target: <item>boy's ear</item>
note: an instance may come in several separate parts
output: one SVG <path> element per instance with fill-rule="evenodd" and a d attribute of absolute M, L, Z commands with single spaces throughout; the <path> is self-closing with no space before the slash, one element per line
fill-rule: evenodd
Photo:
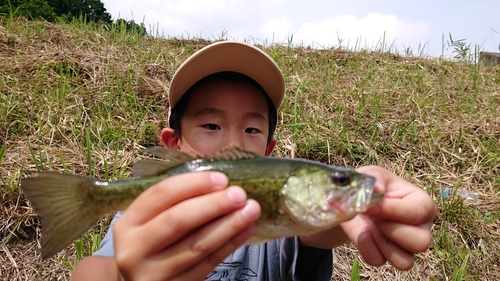
<path fill-rule="evenodd" d="M 169 148 L 180 149 L 179 143 L 179 139 L 176 134 L 174 130 L 171 128 L 163 128 L 161 132 L 161 139 L 164 146 Z"/>
<path fill-rule="evenodd" d="M 274 138 L 276 137 L 272 137 L 271 141 L 269 143 L 266 148 L 265 155 L 265 156 L 269 156 L 272 152 L 277 142 L 278 141 Z"/>

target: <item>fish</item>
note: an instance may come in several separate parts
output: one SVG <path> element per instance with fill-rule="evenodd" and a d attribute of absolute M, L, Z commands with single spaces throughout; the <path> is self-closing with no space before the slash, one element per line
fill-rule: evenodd
<path fill-rule="evenodd" d="M 206 171 L 219 171 L 228 175 L 229 185 L 240 185 L 246 192 L 248 198 L 254 199 L 261 205 L 261 216 L 256 220 L 256 232 L 245 244 L 255 244 L 278 238 L 313 234 L 333 227 L 349 219 L 375 205 L 383 199 L 384 193 L 374 191 L 375 178 L 355 171 L 349 168 L 337 167 L 306 159 L 262 156 L 233 147 L 224 150 L 213 157 L 194 157 L 178 150 L 157 146 L 145 150 L 154 156 L 139 160 L 134 165 L 131 178 L 108 181 L 76 175 L 51 172 L 38 172 L 33 176 L 21 179 L 21 188 L 33 208 L 41 219 L 42 231 L 41 256 L 44 260 L 56 254 L 70 244 L 105 215 L 125 209 L 140 193 L 167 177 L 189 172 Z"/>

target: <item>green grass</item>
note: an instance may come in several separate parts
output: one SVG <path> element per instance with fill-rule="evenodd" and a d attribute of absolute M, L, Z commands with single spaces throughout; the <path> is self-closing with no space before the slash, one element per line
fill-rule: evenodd
<path fill-rule="evenodd" d="M 356 167 L 373 164 L 383 166 L 426 190 L 435 200 L 439 213 L 432 229 L 434 238 L 430 249 L 418 255 L 415 267 L 408 272 L 400 272 L 389 266 L 374 268 L 364 263 L 350 243 L 335 250 L 338 262 L 333 273 L 336 280 L 496 280 L 500 278 L 500 253 L 498 228 L 500 219 L 500 68 L 481 68 L 477 62 L 477 49 L 462 41 L 453 40 L 457 58 L 428 58 L 411 54 L 423 54 L 424 46 L 418 50 L 405 49 L 403 55 L 394 54 L 394 45 L 383 38 L 369 50 L 359 42 L 353 42 L 352 48 L 335 48 L 320 50 L 294 46 L 292 37 L 283 45 L 271 45 L 263 47 L 282 68 L 287 84 L 286 99 L 280 110 L 275 156 L 307 158 L 341 166 Z M 189 55 L 210 42 L 202 39 L 156 38 L 127 33 L 118 25 L 109 29 L 79 20 L 55 24 L 31 22 L 11 17 L 0 19 L 0 180 L 2 216 L 0 220 L 0 251 L 8 252 L 18 266 L 17 271 L 8 255 L 0 255 L 1 269 L 8 279 L 67 279 L 71 268 L 83 257 L 93 252 L 106 232 L 110 217 L 105 218 L 72 245 L 48 261 L 41 262 L 38 249 L 40 223 L 19 190 L 19 180 L 29 171 L 56 171 L 113 180 L 130 176 L 130 166 L 142 156 L 142 148 L 160 143 L 159 133 L 168 123 L 168 106 L 166 98 L 168 83 L 175 70 Z M 459 200 L 444 200 L 434 193 L 443 186 L 478 191 L 480 202 L 466 206 Z"/>

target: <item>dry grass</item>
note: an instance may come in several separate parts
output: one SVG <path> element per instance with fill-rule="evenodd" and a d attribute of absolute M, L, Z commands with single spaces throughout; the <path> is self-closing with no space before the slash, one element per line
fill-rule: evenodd
<path fill-rule="evenodd" d="M 275 155 L 301 157 L 349 167 L 373 164 L 384 166 L 428 191 L 436 200 L 440 212 L 433 226 L 434 241 L 430 249 L 419 256 L 412 271 L 401 272 L 388 265 L 377 268 L 360 263 L 360 280 L 500 280 L 500 199 L 500 68 L 484 68 L 466 63 L 433 58 L 410 58 L 383 52 L 362 51 L 354 52 L 341 49 L 317 50 L 266 45 L 265 49 L 282 68 L 287 82 L 287 96 L 282 109 L 277 134 L 279 140 Z M 209 43 L 200 39 L 161 39 L 130 35 L 80 23 L 56 24 L 3 19 L 0 25 L 0 148 L 6 148 L 0 160 L 0 276 L 6 280 L 67 280 L 72 267 L 80 257 L 73 244 L 50 260 L 42 262 L 39 255 L 40 223 L 19 190 L 19 179 L 29 170 L 48 170 L 115 179 L 127 176 L 130 164 L 140 158 L 141 148 L 159 143 L 159 132 L 167 123 L 168 104 L 165 97 L 169 81 L 177 66 L 193 52 Z M 334 280 L 349 280 L 353 261 L 360 258 L 356 249 L 350 244 L 336 249 Z M 481 201 L 467 207 L 457 200 L 443 201 L 433 193 L 440 187 L 454 187 L 478 191 Z M 107 217 L 82 238 L 84 256 L 90 254 L 93 238 L 106 232 Z M 462 273 L 463 278 L 452 275 Z"/>

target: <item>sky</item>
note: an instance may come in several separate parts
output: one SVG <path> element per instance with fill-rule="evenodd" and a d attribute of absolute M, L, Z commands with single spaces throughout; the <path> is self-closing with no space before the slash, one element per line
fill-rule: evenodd
<path fill-rule="evenodd" d="M 258 44 L 283 44 L 318 48 L 343 47 L 353 49 L 379 50 L 383 46 L 390 47 L 401 55 L 411 51 L 415 55 L 436 56 L 453 54 L 454 48 L 448 46 L 451 34 L 453 41 L 461 41 L 474 50 L 476 46 L 480 51 L 498 52 L 500 41 L 500 0 L 422 0 L 418 1 L 398 0 L 311 0 L 305 1 L 291 0 L 110 0 L 101 0 L 114 20 L 121 18 L 145 24 L 149 34 L 162 36 L 168 38 L 174 37 L 187 39 L 200 38 L 215 40 L 228 39 Z"/>

